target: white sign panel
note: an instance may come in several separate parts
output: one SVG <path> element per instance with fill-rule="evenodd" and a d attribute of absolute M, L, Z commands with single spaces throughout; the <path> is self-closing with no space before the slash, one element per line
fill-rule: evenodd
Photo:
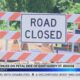
<path fill-rule="evenodd" d="M 66 38 L 65 40 L 66 36 L 66 20 L 65 15 L 51 14 L 45 14 L 42 13 L 38 14 L 23 14 L 22 17 L 22 21 L 21 30 L 22 34 L 21 32 L 22 38 L 22 42 L 31 42 L 31 43 L 33 42 L 38 43 L 36 42 L 44 43 L 42 42 L 54 43 L 58 43 L 59 42 L 60 43 L 65 42 Z"/>

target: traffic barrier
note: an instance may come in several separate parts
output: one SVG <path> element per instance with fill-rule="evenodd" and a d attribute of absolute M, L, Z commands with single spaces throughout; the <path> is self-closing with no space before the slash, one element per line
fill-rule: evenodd
<path fill-rule="evenodd" d="M 6 39 L 4 40 L 15 39 L 20 39 L 20 32 L 10 31 L 0 31 L 0 39 Z"/>
<path fill-rule="evenodd" d="M 8 52 L 4 51 L 0 51 L 0 60 L 5 60 L 3 61 L 12 60 L 26 61 L 33 61 L 37 62 L 35 61 L 44 62 L 50 62 L 54 63 L 59 62 L 71 63 L 75 63 L 75 62 L 79 63 L 80 61 L 80 55 L 76 53 L 75 54 L 71 54 L 59 53 L 60 54 L 52 53 L 48 54 L 50 53 L 41 53 L 31 52 L 23 51 L 19 52 L 15 52 L 7 51 Z"/>
<path fill-rule="evenodd" d="M 67 22 L 74 23 L 80 23 L 80 14 L 68 14 L 66 15 L 67 21 Z"/>
<path fill-rule="evenodd" d="M 80 54 L 75 53 L 73 54 L 60 53 L 56 54 L 58 53 L 49 53 L 51 54 L 47 53 L 41 53 L 35 52 L 37 53 L 33 52 L 29 52 L 21 50 L 20 52 L 16 51 L 17 52 L 13 51 L 14 52 L 5 50 L 4 51 L 0 51 L 0 60 L 6 60 L 4 61 L 9 60 L 17 60 L 24 61 L 22 60 L 27 61 L 33 61 L 37 62 L 35 61 L 48 62 L 62 62 L 73 63 L 77 62 L 75 63 L 80 63 Z M 21 14 L 23 13 L 19 12 L 0 12 L 0 20 L 15 21 L 21 21 Z M 12 31 L 0 31 L 0 39 L 9 40 L 20 40 L 21 36 L 20 38 L 20 32 Z M 67 42 L 76 43 L 80 43 L 80 34 L 67 33 Z M 66 14 L 66 16 L 67 22 L 74 23 L 80 23 L 80 14 Z"/>
<path fill-rule="evenodd" d="M 21 36 L 20 37 L 20 32 L 12 31 L 0 31 L 0 39 L 10 40 L 11 39 L 16 40 L 16 39 L 20 40 Z M 80 43 L 80 34 L 76 34 L 70 33 L 68 31 L 67 36 L 67 42 L 78 43 Z"/>
<path fill-rule="evenodd" d="M 76 43 L 80 43 L 80 34 L 67 33 L 67 42 Z"/>
<path fill-rule="evenodd" d="M 15 21 L 21 21 L 21 14 L 24 14 L 21 12 L 0 12 L 0 20 L 4 20 Z M 76 23 L 80 23 L 80 14 L 66 14 L 66 16 L 67 22 Z"/>
<path fill-rule="evenodd" d="M 4 20 L 15 21 L 20 21 L 21 19 L 21 13 L 19 12 L 0 12 L 0 20 Z"/>

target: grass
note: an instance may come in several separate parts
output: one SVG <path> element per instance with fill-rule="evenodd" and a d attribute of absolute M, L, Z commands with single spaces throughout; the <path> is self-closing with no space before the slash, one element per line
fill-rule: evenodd
<path fill-rule="evenodd" d="M 13 27 L 15 26 L 6 27 L 8 26 L 0 26 L 0 30 L 5 30 L 16 31 L 20 31 L 20 29 L 18 28 Z"/>

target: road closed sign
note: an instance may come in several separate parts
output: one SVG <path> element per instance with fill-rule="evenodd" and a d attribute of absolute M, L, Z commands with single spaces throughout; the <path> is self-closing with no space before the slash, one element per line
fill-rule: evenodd
<path fill-rule="evenodd" d="M 62 15 L 56 14 L 44 14 L 42 13 L 38 14 L 40 13 L 35 14 L 31 14 L 27 13 L 29 14 L 22 14 L 21 23 L 22 21 L 21 28 L 21 32 L 22 38 L 21 36 L 22 42 L 27 42 L 34 43 L 32 42 L 36 43 L 40 42 L 41 43 L 45 42 L 50 43 L 59 43 L 57 42 L 62 43 L 66 41 L 66 35 L 65 37 L 66 33 L 66 20 L 65 15 L 60 14 Z"/>

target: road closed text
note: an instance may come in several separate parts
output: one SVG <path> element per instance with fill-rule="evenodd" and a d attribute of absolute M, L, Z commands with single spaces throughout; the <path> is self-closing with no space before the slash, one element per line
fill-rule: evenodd
<path fill-rule="evenodd" d="M 62 35 L 62 32 L 60 31 L 53 31 L 55 30 L 50 31 L 46 30 L 44 31 L 41 30 L 34 32 L 34 30 L 26 30 L 25 33 L 25 37 L 29 39 L 39 39 L 37 38 L 41 39 L 45 38 L 46 39 L 61 39 Z"/>
<path fill-rule="evenodd" d="M 32 14 L 34 15 L 22 15 L 22 41 L 27 42 L 63 42 L 61 41 L 65 42 L 65 32 L 66 34 L 65 30 L 66 32 L 65 27 L 65 16 L 63 15 L 64 16 L 60 15 L 62 16 L 58 15 L 59 16 L 55 15 L 44 15 L 40 14 L 42 15 L 35 14 L 37 15 Z M 62 20 L 59 19 L 63 18 L 62 19 Z"/>

